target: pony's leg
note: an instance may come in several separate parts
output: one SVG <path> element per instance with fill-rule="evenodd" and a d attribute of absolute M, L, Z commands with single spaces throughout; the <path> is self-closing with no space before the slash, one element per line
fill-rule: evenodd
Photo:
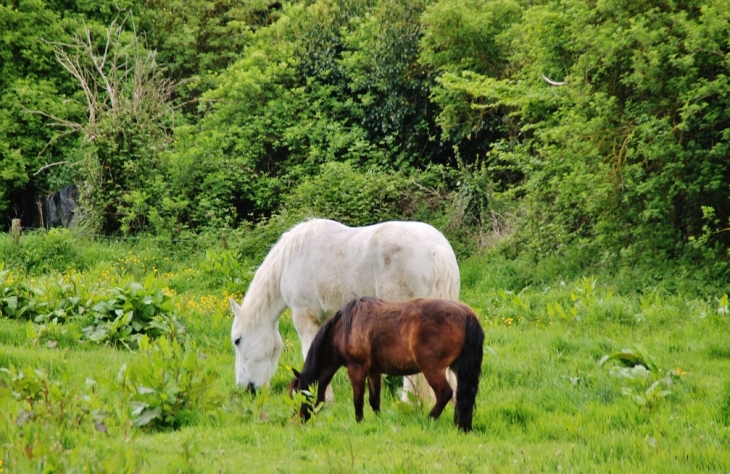
<path fill-rule="evenodd" d="M 359 422 L 363 420 L 364 393 L 365 389 L 365 378 L 366 380 L 368 369 L 360 365 L 353 365 L 347 365 L 348 374 L 353 388 L 353 399 L 356 417 L 356 421 Z"/>
<path fill-rule="evenodd" d="M 306 307 L 293 307 L 292 310 L 292 320 L 299 336 L 301 341 L 303 358 L 305 360 L 311 344 L 321 325 L 316 313 L 313 309 Z M 333 401 L 333 390 L 329 384 L 326 389 L 325 396 L 326 401 Z"/>
<path fill-rule="evenodd" d="M 381 374 L 368 374 L 369 394 L 369 402 L 373 410 L 376 414 L 380 414 L 380 401 L 382 378 Z"/>
<path fill-rule="evenodd" d="M 429 415 L 432 418 L 437 419 L 440 415 L 448 402 L 451 400 L 454 393 L 446 378 L 446 368 L 442 367 L 440 368 L 430 369 L 424 370 L 423 374 L 436 395 L 436 403 Z"/>

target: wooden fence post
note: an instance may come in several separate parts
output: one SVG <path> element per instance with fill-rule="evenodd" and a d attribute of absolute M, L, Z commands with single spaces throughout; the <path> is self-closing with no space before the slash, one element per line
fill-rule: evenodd
<path fill-rule="evenodd" d="M 19 242 L 20 237 L 22 228 L 21 227 L 21 220 L 19 219 L 12 219 L 11 232 L 13 242 L 16 246 Z"/>

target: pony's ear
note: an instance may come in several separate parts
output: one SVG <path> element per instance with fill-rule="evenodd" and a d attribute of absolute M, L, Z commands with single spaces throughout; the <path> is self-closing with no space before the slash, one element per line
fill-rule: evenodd
<path fill-rule="evenodd" d="M 292 368 L 292 371 L 296 379 L 297 377 L 297 380 L 300 376 L 299 370 L 298 372 L 295 368 Z"/>
<path fill-rule="evenodd" d="M 229 297 L 229 303 L 232 311 L 235 317 L 236 316 L 237 317 L 241 307 L 240 307 L 232 297 Z"/>

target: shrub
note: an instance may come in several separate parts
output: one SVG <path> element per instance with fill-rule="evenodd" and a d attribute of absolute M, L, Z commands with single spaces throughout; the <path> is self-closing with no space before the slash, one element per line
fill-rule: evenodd
<path fill-rule="evenodd" d="M 8 268 L 15 268 L 24 273 L 35 275 L 57 271 L 63 272 L 72 269 L 83 269 L 83 260 L 73 244 L 74 235 L 70 230 L 57 228 L 46 232 L 34 232 L 23 236 L 20 240 L 18 245 L 12 244 L 10 239 L 0 239 L 0 252 Z"/>
<path fill-rule="evenodd" d="M 171 298 L 151 273 L 142 284 L 131 280 L 121 286 L 99 291 L 92 295 L 85 284 L 80 279 L 70 276 L 46 278 L 31 285 L 26 278 L 17 278 L 10 270 L 0 271 L 0 316 L 16 319 L 25 319 L 37 325 L 29 324 L 25 333 L 32 339 L 57 341 L 63 336 L 67 339 L 78 339 L 130 348 L 136 347 L 138 339 L 144 334 L 153 338 L 164 336 L 178 339 L 186 330 L 175 313 L 175 308 Z M 79 334 L 78 327 L 83 328 Z"/>
<path fill-rule="evenodd" d="M 148 337 L 144 336 L 138 341 L 141 352 L 136 361 L 129 366 L 123 365 L 119 372 L 118 383 L 126 397 L 133 425 L 139 427 L 176 428 L 189 423 L 200 413 L 216 409 L 221 406 L 222 400 L 212 384 L 218 377 L 217 371 L 202 368 L 200 351 L 194 348 L 185 348 L 176 341 L 161 338 L 150 344 Z"/>
<path fill-rule="evenodd" d="M 350 163 L 329 162 L 322 165 L 319 175 L 305 179 L 286 199 L 285 208 L 308 212 L 312 215 L 334 219 L 349 225 L 358 226 L 366 225 L 394 219 L 412 218 L 424 208 L 434 208 L 442 205 L 443 197 L 438 192 L 427 188 L 418 181 L 429 183 L 434 179 L 428 172 L 410 174 L 374 168 L 364 171 L 356 168 Z M 434 194 L 436 199 L 432 200 Z"/>
<path fill-rule="evenodd" d="M 11 365 L 10 368 L 0 367 L 0 400 L 9 397 L 21 403 L 22 407 L 15 422 L 18 427 L 29 421 L 53 422 L 62 425 L 80 425 L 93 417 L 98 420 L 104 419 L 105 415 L 99 408 L 98 400 L 90 393 L 82 393 L 68 381 L 67 374 L 63 374 L 62 380 L 52 378 L 45 371 L 38 369 L 18 369 Z"/>
<path fill-rule="evenodd" d="M 38 314 L 44 311 L 46 304 L 38 302 L 35 297 L 40 293 L 40 290 L 31 288 L 23 278 L 19 279 L 9 270 L 0 271 L 0 316 L 7 317 L 13 319 L 32 319 Z"/>
<path fill-rule="evenodd" d="M 111 289 L 108 296 L 91 308 L 94 318 L 93 324 L 82 329 L 84 338 L 91 341 L 130 348 L 130 344 L 136 344 L 143 335 L 148 335 L 154 338 L 165 336 L 176 338 L 184 332 L 184 327 L 174 313 L 174 306 L 170 297 L 164 291 L 155 279 L 153 274 L 149 274 L 143 285 L 132 281 L 123 286 Z"/>
<path fill-rule="evenodd" d="M 200 263 L 200 267 L 209 278 L 208 282 L 217 286 L 224 286 L 227 290 L 232 292 L 247 287 L 253 277 L 255 266 L 251 260 L 240 253 L 236 253 L 229 249 L 216 250 L 212 249 L 208 249 L 205 254 L 205 258 Z"/>

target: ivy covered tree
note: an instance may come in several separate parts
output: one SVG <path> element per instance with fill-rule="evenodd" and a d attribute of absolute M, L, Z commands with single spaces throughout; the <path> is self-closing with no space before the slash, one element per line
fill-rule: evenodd
<path fill-rule="evenodd" d="M 444 161 L 445 150 L 435 124 L 436 111 L 429 106 L 429 76 L 418 60 L 420 33 L 419 18 L 426 4 L 392 0 L 377 2 L 361 0 L 322 0 L 315 2 L 285 6 L 276 22 L 256 31 L 241 58 L 220 75 L 217 87 L 202 96 L 201 103 L 202 119 L 196 124 L 178 128 L 175 148 L 168 157 L 180 189 L 187 190 L 188 201 L 193 202 L 188 217 L 192 225 L 227 225 L 252 215 L 265 216 L 277 211 L 288 193 L 306 178 L 319 174 L 321 165 L 332 162 L 349 162 L 364 169 L 423 169 L 430 163 Z"/>
<path fill-rule="evenodd" d="M 41 0 L 0 2 L 0 27 L 5 37 L 0 44 L 0 213 L 3 217 L 1 226 L 8 227 L 11 217 L 22 217 L 25 225 L 31 225 L 36 218 L 36 198 L 72 183 L 89 184 L 94 180 L 78 166 L 87 156 L 89 149 L 81 133 L 71 133 L 67 125 L 88 122 L 87 98 L 77 79 L 62 67 L 55 56 L 54 44 L 73 44 L 75 36 L 84 35 L 86 30 L 93 32 L 94 44 L 104 45 L 103 33 L 118 16 L 132 15 L 137 21 L 124 23 L 123 33 L 136 35 L 147 51 L 154 51 L 159 69 L 166 71 L 166 77 L 184 85 L 174 91 L 172 99 L 183 106 L 175 124 L 185 121 L 194 122 L 198 116 L 196 105 L 200 94 L 213 86 L 213 77 L 241 54 L 242 46 L 253 31 L 272 22 L 281 6 L 279 1 L 251 0 L 243 3 L 194 1 L 162 4 L 154 1 L 106 1 L 59 3 Z M 105 150 L 98 141 L 96 149 L 115 157 L 124 152 L 111 147 Z M 106 191 L 86 196 L 92 200 L 119 200 L 105 195 Z M 114 217 L 112 226 L 101 226 L 107 231 L 120 230 L 123 224 Z M 148 177 L 155 182 L 164 181 L 161 167 Z M 163 120 L 155 126 L 165 128 L 174 125 Z M 156 156 L 161 150 L 152 148 L 145 152 Z M 119 187 L 126 193 L 127 185 L 121 181 Z M 136 160 L 120 160 L 132 164 Z M 138 224 L 129 229 L 140 229 Z"/>
<path fill-rule="evenodd" d="M 445 133 L 459 135 L 490 126 L 495 113 L 503 121 L 502 138 L 490 144 L 489 161 L 524 175 L 511 193 L 522 196 L 520 240 L 542 252 L 555 251 L 572 241 L 607 253 L 633 258 L 660 258 L 682 255 L 690 241 L 712 232 L 711 224 L 723 225 L 730 216 L 728 150 L 728 71 L 730 52 L 730 6 L 720 1 L 587 2 L 575 0 L 522 5 L 512 2 L 480 2 L 486 10 L 509 11 L 511 20 L 493 35 L 494 51 L 507 60 L 502 70 L 485 68 L 474 59 L 453 60 L 443 51 L 448 38 L 472 34 L 467 22 L 443 34 L 435 27 L 427 36 L 423 57 L 444 69 L 434 99 L 443 109 L 440 117 Z M 730 240 L 727 232 L 714 233 L 709 240 L 726 249 Z M 454 9 L 452 1 L 441 1 L 432 8 Z"/>

